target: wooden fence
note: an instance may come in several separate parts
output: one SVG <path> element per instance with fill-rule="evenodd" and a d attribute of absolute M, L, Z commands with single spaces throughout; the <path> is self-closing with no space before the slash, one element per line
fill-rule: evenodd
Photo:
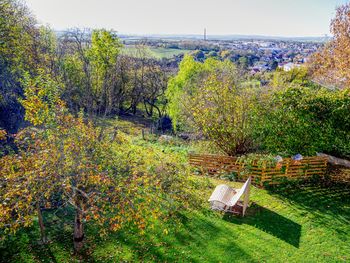
<path fill-rule="evenodd" d="M 259 162 L 258 160 L 249 166 L 249 174 L 242 174 L 245 164 L 235 157 L 215 155 L 207 155 L 189 154 L 189 164 L 197 168 L 200 172 L 212 175 L 218 175 L 235 173 L 238 179 L 242 179 L 243 180 L 250 176 L 252 177 L 252 181 L 262 186 L 266 184 L 276 184 L 288 180 L 295 180 L 308 179 L 314 176 L 319 176 L 323 177 L 325 175 L 327 168 L 327 158 L 321 157 L 305 157 L 301 160 L 297 161 L 287 158 L 273 167 L 269 167 L 266 163 Z"/>
<path fill-rule="evenodd" d="M 350 168 L 345 167 L 341 166 L 334 166 L 334 165 L 330 167 L 329 172 L 330 180 L 334 182 L 350 183 Z"/>

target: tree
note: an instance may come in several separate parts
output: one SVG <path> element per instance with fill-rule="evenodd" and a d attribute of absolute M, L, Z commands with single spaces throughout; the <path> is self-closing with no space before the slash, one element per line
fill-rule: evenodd
<path fill-rule="evenodd" d="M 76 29 L 69 32 L 65 35 L 61 41 L 60 47 L 62 55 L 61 58 L 62 69 L 61 73 L 66 87 L 64 97 L 68 104 L 73 109 L 77 110 L 84 108 L 87 112 L 105 116 L 110 114 L 114 106 L 119 89 L 120 89 L 117 74 L 118 73 L 117 66 L 118 57 L 122 46 L 118 38 L 112 31 L 103 30 L 82 30 Z"/>
<path fill-rule="evenodd" d="M 142 96 L 145 109 L 149 117 L 153 116 L 154 108 L 158 114 L 159 119 L 164 115 L 166 104 L 166 100 L 164 95 L 167 87 L 168 76 L 169 74 L 161 65 L 157 65 L 155 61 L 150 60 L 147 68 L 145 74 L 145 88 Z"/>
<path fill-rule="evenodd" d="M 243 56 L 239 58 L 238 61 L 238 66 L 243 70 L 247 70 L 248 68 L 248 61 L 247 57 Z"/>
<path fill-rule="evenodd" d="M 92 83 L 94 95 L 97 99 L 96 103 L 97 111 L 100 115 L 102 110 L 104 111 L 104 116 L 110 113 L 113 105 L 115 92 L 114 91 L 116 84 L 116 71 L 115 69 L 118 55 L 122 46 L 117 36 L 112 33 L 105 30 L 94 30 L 92 33 L 91 44 L 91 48 L 87 50 L 88 57 L 89 57 L 92 69 Z"/>
<path fill-rule="evenodd" d="M 273 72 L 271 85 L 276 88 L 276 87 L 280 88 L 293 85 L 300 86 L 309 87 L 314 86 L 318 86 L 318 85 L 312 82 L 309 77 L 309 73 L 307 68 L 305 67 L 300 67 L 298 68 L 294 68 L 289 71 L 285 71 L 281 69 L 278 69 L 274 72 Z"/>
<path fill-rule="evenodd" d="M 168 100 L 167 110 L 172 120 L 173 125 L 175 130 L 179 128 L 178 126 L 183 126 L 185 122 L 182 114 L 185 109 L 182 98 L 185 92 L 189 92 L 193 87 L 194 83 L 193 83 L 203 68 L 203 64 L 196 63 L 194 59 L 190 55 L 185 55 L 179 66 L 179 70 L 177 75 L 171 78 L 170 78 L 166 92 L 166 96 Z"/>
<path fill-rule="evenodd" d="M 350 84 L 350 40 L 349 36 L 350 18 L 350 4 L 348 3 L 337 8 L 336 15 L 331 23 L 330 28 L 333 38 L 321 49 L 312 56 L 309 65 L 310 71 L 315 80 L 320 83 L 332 86 L 343 87 L 348 87 Z"/>
<path fill-rule="evenodd" d="M 60 41 L 61 62 L 62 68 L 61 72 L 62 78 L 65 84 L 63 97 L 70 109 L 76 112 L 82 109 L 90 114 L 109 116 L 107 115 L 129 112 L 136 114 L 138 106 L 141 104 L 145 107 L 146 113 L 152 117 L 155 108 L 159 116 L 163 114 L 162 108 L 164 103 L 162 98 L 165 89 L 168 76 L 168 72 L 167 67 L 163 63 L 152 58 L 149 53 L 149 48 L 143 43 L 136 45 L 132 52 L 125 52 L 121 54 L 122 45 L 119 40 L 112 31 L 100 30 L 91 31 L 87 30 L 71 30 Z"/>
<path fill-rule="evenodd" d="M 68 108 L 77 112 L 81 109 L 91 114 L 95 111 L 93 107 L 94 103 L 90 60 L 86 51 L 91 47 L 91 30 L 87 29 L 79 30 L 81 29 L 71 29 L 62 36 L 59 40 L 59 51 L 58 49 L 60 63 L 61 67 L 60 74 L 64 84 L 64 90 L 62 97 L 67 103 Z"/>
<path fill-rule="evenodd" d="M 54 62 L 52 50 L 53 42 L 52 33 L 49 29 L 39 28 L 36 21 L 22 1 L 14 0 L 4 0 L 0 2 L 0 97 L 0 127 L 5 129 L 10 133 L 15 133 L 19 127 L 23 125 L 24 109 L 17 100 L 23 97 L 23 87 L 22 82 L 25 72 L 29 72 L 34 77 L 40 69 L 50 70 L 54 68 Z M 50 35 L 50 41 L 46 41 L 49 39 Z"/>
<path fill-rule="evenodd" d="M 213 75 L 204 80 L 200 85 L 199 89 L 191 97 L 188 108 L 191 108 L 191 120 L 200 131 L 211 140 L 223 151 L 231 156 L 244 154 L 250 151 L 254 145 L 252 134 L 257 116 L 254 111 L 256 102 L 256 90 L 247 88 L 241 88 L 233 84 L 228 80 L 221 76 Z"/>
<path fill-rule="evenodd" d="M 0 228 L 5 228 L 5 231 L 15 232 L 21 226 L 27 226 L 32 223 L 34 215 L 38 216 L 41 233 L 41 238 L 44 244 L 47 240 L 41 212 L 41 207 L 46 205 L 54 193 L 58 190 L 57 186 L 59 183 L 59 174 L 52 170 L 57 159 L 57 155 L 51 155 L 51 149 L 45 149 L 50 146 L 44 138 L 49 134 L 34 129 L 28 128 L 17 134 L 16 138 L 19 154 L 9 154 L 0 159 L 0 172 L 2 176 L 1 181 L 0 193 L 1 199 L 5 201 L 0 205 L 2 213 L 0 223 Z M 26 109 L 26 118 L 35 125 L 41 125 L 45 122 L 50 123 L 53 121 L 55 113 L 51 111 L 53 106 L 57 101 L 58 90 L 51 79 L 46 77 L 36 78 L 34 82 L 26 84 L 31 86 L 25 91 L 25 96 L 31 98 L 28 100 L 23 100 L 23 104 Z M 46 86 L 45 90 L 38 91 L 35 85 L 44 82 Z M 29 79 L 29 73 L 25 77 Z"/>
<path fill-rule="evenodd" d="M 191 57 L 185 57 L 181 63 L 178 75 L 170 80 L 167 93 L 169 112 L 176 126 L 179 122 L 183 125 L 186 124 L 197 129 L 204 135 L 217 145 L 221 150 L 230 155 L 244 154 L 253 148 L 252 134 L 257 115 L 255 106 L 258 100 L 258 93 L 256 89 L 247 86 L 243 84 L 238 75 L 235 65 L 229 61 L 222 62 L 214 59 L 207 59 L 204 63 L 196 62 Z"/>
<path fill-rule="evenodd" d="M 73 237 L 74 249 L 78 254 L 84 245 L 84 221 L 91 221 L 100 226 L 102 234 L 108 230 L 115 231 L 126 225 L 136 225 L 139 229 L 144 230 L 149 222 L 164 215 L 164 220 L 167 212 L 184 205 L 189 197 L 187 190 L 187 172 L 183 166 L 174 165 L 174 160 L 167 160 L 167 156 L 162 156 L 161 160 L 155 161 L 159 157 L 158 153 L 152 155 L 144 149 L 136 149 L 130 144 L 126 142 L 114 146 L 107 135 L 103 134 L 101 129 L 95 128 L 91 122 L 86 120 L 81 112 L 77 118 L 69 113 L 64 103 L 60 98 L 61 89 L 59 84 L 48 75 L 44 73 L 35 78 L 26 77 L 25 99 L 21 101 L 26 111 L 26 120 L 35 125 L 22 131 L 16 139 L 20 151 L 16 154 L 8 155 L 0 159 L 0 199 L 5 201 L 0 204 L 0 227 L 5 233 L 17 231 L 20 227 L 31 225 L 35 214 L 41 222 L 41 207 L 54 197 L 63 205 L 71 206 L 75 212 Z M 44 225 L 40 223 L 44 239 Z M 184 200 L 182 204 L 177 200 Z"/>

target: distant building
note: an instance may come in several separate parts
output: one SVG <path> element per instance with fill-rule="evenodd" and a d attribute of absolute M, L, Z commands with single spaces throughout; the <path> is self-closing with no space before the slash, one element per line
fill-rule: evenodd
<path fill-rule="evenodd" d="M 295 68 L 298 68 L 302 65 L 293 63 L 292 62 L 288 62 L 288 63 L 280 65 L 279 67 L 283 69 L 285 71 L 289 71 Z"/>

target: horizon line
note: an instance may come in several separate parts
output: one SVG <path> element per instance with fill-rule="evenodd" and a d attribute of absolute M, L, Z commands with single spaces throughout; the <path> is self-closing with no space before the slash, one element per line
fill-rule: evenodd
<path fill-rule="evenodd" d="M 56 29 L 52 28 L 54 31 L 59 32 L 63 32 L 68 31 L 72 29 L 89 29 L 93 30 L 98 29 L 104 29 L 113 31 L 121 35 L 130 36 L 182 36 L 187 37 L 185 36 L 191 37 L 189 36 L 203 37 L 203 34 L 197 33 L 146 33 L 142 33 L 124 32 L 113 29 L 113 28 L 109 29 L 104 27 L 98 28 L 82 27 L 77 26 L 73 27 L 69 27 L 64 29 Z M 333 37 L 329 34 L 319 35 L 299 35 L 293 36 L 289 35 L 285 35 L 251 34 L 241 34 L 237 33 L 219 34 L 208 34 L 207 32 L 206 36 L 209 37 L 252 37 L 257 38 L 261 37 L 266 38 L 329 38 Z"/>

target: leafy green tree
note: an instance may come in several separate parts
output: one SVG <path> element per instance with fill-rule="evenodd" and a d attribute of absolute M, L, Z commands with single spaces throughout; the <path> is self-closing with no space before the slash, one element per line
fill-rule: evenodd
<path fill-rule="evenodd" d="M 182 113 L 185 109 L 184 108 L 182 97 L 184 96 L 185 92 L 189 92 L 194 88 L 195 84 L 195 80 L 203 69 L 203 64 L 197 63 L 190 55 L 185 55 L 179 66 L 178 74 L 169 80 L 168 85 L 166 92 L 166 96 L 168 100 L 167 110 L 172 120 L 173 125 L 176 130 L 179 124 L 183 125 L 184 121 Z"/>
<path fill-rule="evenodd" d="M 250 86 L 244 84 L 238 75 L 237 70 L 234 64 L 228 60 L 223 62 L 213 59 L 208 59 L 203 63 L 195 62 L 193 58 L 187 56 L 181 63 L 179 71 L 177 75 L 169 81 L 167 96 L 169 101 L 168 110 L 176 129 L 179 122 L 181 126 L 188 125 L 197 129 L 216 144 L 220 149 L 230 155 L 242 154 L 250 150 L 253 146 L 252 133 L 255 122 L 256 114 L 255 106 L 258 101 L 258 90 Z"/>
<path fill-rule="evenodd" d="M 113 97 L 115 93 L 114 90 L 116 83 L 116 71 L 115 69 L 118 56 L 122 46 L 118 37 L 111 32 L 104 30 L 95 30 L 92 32 L 91 43 L 91 47 L 86 51 L 92 68 L 91 70 L 93 94 L 97 99 L 96 104 L 97 102 L 96 108 L 99 114 L 103 108 L 105 116 L 110 113 L 113 105 Z"/>
<path fill-rule="evenodd" d="M 61 62 L 63 71 L 61 73 L 66 86 L 65 90 L 64 97 L 73 109 L 84 108 L 88 112 L 105 116 L 111 113 L 118 91 L 117 63 L 119 54 L 122 46 L 117 36 L 112 31 L 102 30 L 93 30 L 90 37 L 90 31 L 73 30 L 68 33 L 61 42 L 61 48 L 64 55 Z"/>
<path fill-rule="evenodd" d="M 235 85 L 226 79 L 216 75 L 212 75 L 202 82 L 198 90 L 194 92 L 188 100 L 188 108 L 190 108 L 190 114 L 189 118 L 193 125 L 197 128 L 207 137 L 212 141 L 223 151 L 229 155 L 239 155 L 244 154 L 252 150 L 254 143 L 252 133 L 257 122 L 257 114 L 255 111 L 257 100 L 257 90 L 250 88 L 243 88 Z"/>

